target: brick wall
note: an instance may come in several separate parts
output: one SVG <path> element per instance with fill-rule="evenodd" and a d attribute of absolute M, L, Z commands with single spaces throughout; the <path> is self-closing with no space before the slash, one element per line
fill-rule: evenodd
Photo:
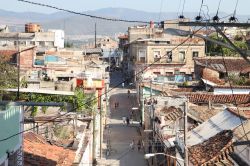
<path fill-rule="evenodd" d="M 26 50 L 28 51 L 21 52 L 20 57 L 20 67 L 23 68 L 32 68 L 33 64 L 34 50 L 32 49 L 30 50 Z"/>
<path fill-rule="evenodd" d="M 219 79 L 219 73 L 216 71 L 212 70 L 208 68 L 204 68 L 202 71 L 202 77 L 205 78 L 215 78 Z"/>

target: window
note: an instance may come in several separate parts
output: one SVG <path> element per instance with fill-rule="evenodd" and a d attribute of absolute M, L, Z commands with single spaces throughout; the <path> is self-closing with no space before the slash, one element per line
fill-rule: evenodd
<path fill-rule="evenodd" d="M 185 51 L 180 51 L 179 54 L 179 62 L 184 62 L 185 60 Z"/>
<path fill-rule="evenodd" d="M 26 41 L 19 41 L 19 43 L 18 41 L 19 45 L 26 45 Z"/>
<path fill-rule="evenodd" d="M 174 72 L 175 75 L 179 75 L 180 74 L 180 70 L 179 69 L 175 69 Z"/>
<path fill-rule="evenodd" d="M 139 50 L 138 55 L 139 53 L 138 58 L 139 56 L 139 60 L 141 63 L 145 63 L 146 59 L 146 50 Z"/>
<path fill-rule="evenodd" d="M 170 62 L 172 62 L 172 51 L 167 51 L 167 60 L 168 64 Z"/>
<path fill-rule="evenodd" d="M 193 51 L 192 54 L 193 59 L 194 57 L 198 57 L 199 56 L 199 52 L 197 51 Z"/>
<path fill-rule="evenodd" d="M 159 72 L 153 72 L 153 74 L 158 75 L 162 74 Z"/>
<path fill-rule="evenodd" d="M 166 76 L 172 76 L 174 74 L 171 72 L 166 72 Z"/>
<path fill-rule="evenodd" d="M 39 44 L 41 46 L 45 46 L 45 42 L 44 41 L 40 41 Z"/>
<path fill-rule="evenodd" d="M 160 51 L 155 51 L 153 52 L 154 58 L 154 62 L 158 62 L 160 59 L 161 58 Z"/>
<path fill-rule="evenodd" d="M 35 45 L 35 41 L 30 41 L 30 45 Z"/>

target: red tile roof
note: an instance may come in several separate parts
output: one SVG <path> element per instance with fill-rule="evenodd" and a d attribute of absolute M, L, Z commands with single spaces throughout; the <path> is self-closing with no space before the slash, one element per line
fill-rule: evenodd
<path fill-rule="evenodd" d="M 24 136 L 24 165 L 27 166 L 32 166 L 36 165 L 43 166 L 56 166 L 54 165 L 61 166 L 71 166 L 74 161 L 75 156 L 75 152 L 71 150 L 65 149 L 61 147 L 56 146 L 45 143 L 43 139 L 39 136 L 35 134 L 26 133 Z"/>
<path fill-rule="evenodd" d="M 235 103 L 234 98 L 236 99 L 236 104 L 245 104 L 250 102 L 250 94 L 244 94 L 226 95 L 217 95 L 209 94 L 195 93 L 193 94 L 187 94 L 187 98 L 188 97 L 190 102 L 195 103 L 208 103 L 209 101 L 209 100 L 214 103 L 230 103 L 234 104 Z"/>
<path fill-rule="evenodd" d="M 225 59 L 224 57 L 226 66 L 225 66 L 222 58 L 220 57 L 208 58 L 209 57 L 205 58 L 195 58 L 195 61 L 196 65 L 201 65 L 199 66 L 207 67 L 214 70 L 222 72 L 226 72 L 225 68 L 226 69 L 227 67 L 228 72 L 240 72 L 244 70 L 245 68 L 250 67 L 250 65 L 247 61 L 242 58 L 238 58 L 226 57 Z"/>
<path fill-rule="evenodd" d="M 225 81 L 221 79 L 214 77 L 209 76 L 204 74 L 203 77 L 205 79 L 214 83 L 218 85 L 224 85 L 225 83 Z"/>
<path fill-rule="evenodd" d="M 167 107 L 166 106 L 159 111 L 164 114 L 165 118 L 163 119 L 168 120 L 175 120 L 182 116 L 182 110 L 181 112 L 180 108 L 177 108 L 173 106 Z"/>
<path fill-rule="evenodd" d="M 2 61 L 9 61 L 14 58 L 14 55 L 18 52 L 15 50 L 0 50 L 0 56 Z"/>
<path fill-rule="evenodd" d="M 232 86 L 232 88 L 237 89 L 250 89 L 250 86 Z M 225 86 L 221 85 L 222 86 L 214 86 L 214 88 L 228 89 L 232 89 L 231 88 L 229 85 Z"/>
<path fill-rule="evenodd" d="M 235 108 L 227 108 L 228 111 L 238 116 L 239 116 L 239 113 L 241 117 L 248 119 L 250 119 L 250 107 L 248 110 L 247 108 L 243 110 Z"/>
<path fill-rule="evenodd" d="M 201 166 L 207 164 L 212 164 L 212 166 L 214 162 L 220 161 L 221 158 L 226 158 L 228 154 L 229 153 L 233 151 L 232 146 L 232 142 L 233 134 L 231 130 L 225 130 L 221 132 L 200 144 L 192 146 L 193 147 L 188 148 L 189 150 L 189 160 L 196 166 Z"/>

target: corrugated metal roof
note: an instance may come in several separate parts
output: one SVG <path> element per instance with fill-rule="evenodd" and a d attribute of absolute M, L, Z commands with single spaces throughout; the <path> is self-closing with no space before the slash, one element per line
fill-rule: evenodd
<path fill-rule="evenodd" d="M 226 110 L 223 111 L 217 114 L 200 125 L 187 133 L 187 142 L 188 146 L 192 146 L 203 142 L 213 136 L 224 130 L 232 130 L 239 126 L 241 123 L 241 121 L 239 117 L 233 114 Z M 245 121 L 243 118 L 242 120 L 245 122 Z"/>

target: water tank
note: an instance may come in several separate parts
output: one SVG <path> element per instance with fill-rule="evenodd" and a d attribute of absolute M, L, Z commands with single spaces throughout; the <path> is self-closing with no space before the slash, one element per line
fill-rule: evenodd
<path fill-rule="evenodd" d="M 41 30 L 41 28 L 39 24 L 29 23 L 27 24 L 25 24 L 25 32 L 28 33 L 40 32 Z"/>

